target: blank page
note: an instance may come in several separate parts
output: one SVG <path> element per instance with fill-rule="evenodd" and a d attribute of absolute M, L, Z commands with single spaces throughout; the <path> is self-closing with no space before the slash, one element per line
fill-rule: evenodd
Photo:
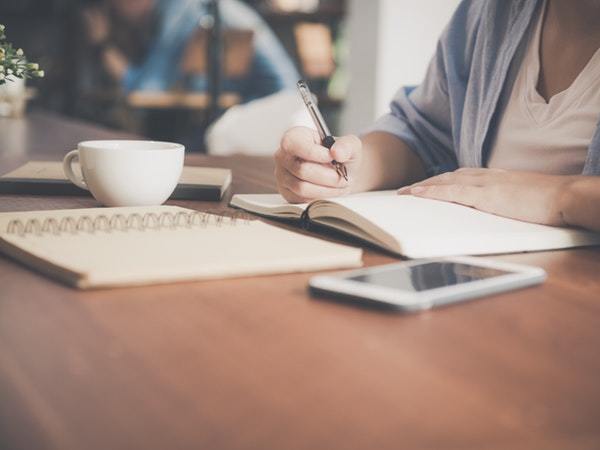
<path fill-rule="evenodd" d="M 283 218 L 300 218 L 304 210 L 308 207 L 308 203 L 296 204 L 289 203 L 279 194 L 235 194 L 230 203 L 232 206 L 240 208 L 259 214 Z"/>
<path fill-rule="evenodd" d="M 392 250 L 409 257 L 426 257 L 456 255 L 470 255 L 527 251 L 600 244 L 600 235 L 590 232 L 566 228 L 552 227 L 510 219 L 479 211 L 472 208 L 451 203 L 397 194 L 393 190 L 384 192 L 366 193 L 332 199 L 328 201 L 341 205 L 374 224 L 385 233 L 390 235 L 399 243 L 398 248 Z"/>

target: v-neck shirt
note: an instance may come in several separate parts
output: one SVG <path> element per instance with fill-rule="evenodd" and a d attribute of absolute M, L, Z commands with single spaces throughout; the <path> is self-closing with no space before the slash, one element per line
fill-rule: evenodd
<path fill-rule="evenodd" d="M 581 174 L 585 163 L 589 147 L 600 116 L 600 49 L 597 50 L 580 73 L 568 88 L 554 95 L 547 102 L 540 94 L 537 88 L 540 71 L 540 45 L 544 13 L 539 15 L 535 31 L 529 44 L 501 119 L 490 155 L 487 167 L 567 175 Z"/>

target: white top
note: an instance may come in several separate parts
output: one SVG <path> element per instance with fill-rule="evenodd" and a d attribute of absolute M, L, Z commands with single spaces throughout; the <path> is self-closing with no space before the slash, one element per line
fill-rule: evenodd
<path fill-rule="evenodd" d="M 554 95 L 547 103 L 537 90 L 540 67 L 539 51 L 543 14 L 541 14 L 533 37 L 530 42 L 512 90 L 511 96 L 501 119 L 494 144 L 489 158 L 488 167 L 515 170 L 535 171 L 550 174 L 581 174 L 590 144 L 600 116 L 600 48 L 596 52 L 568 89 Z"/>

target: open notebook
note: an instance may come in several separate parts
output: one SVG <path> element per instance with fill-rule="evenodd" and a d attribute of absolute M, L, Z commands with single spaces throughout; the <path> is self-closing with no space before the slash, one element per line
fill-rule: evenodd
<path fill-rule="evenodd" d="M 79 209 L 50 211 L 0 213 L 0 252 L 12 257 L 31 267 L 76 287 L 85 288 L 148 284 L 178 281 L 319 270 L 360 266 L 362 253 L 359 249 L 328 242 L 282 229 L 259 221 L 220 216 L 172 206 Z"/>
<path fill-rule="evenodd" d="M 315 201 L 309 204 L 288 204 L 279 194 L 235 195 L 231 201 L 231 205 L 259 214 L 272 217 L 292 219 L 304 218 L 316 223 L 333 228 L 377 245 L 392 252 L 412 258 L 521 252 L 564 248 L 600 244 L 600 234 L 574 229 L 551 227 L 508 219 L 460 205 L 410 196 L 399 196 L 393 191 L 380 191 L 353 195 L 332 199 Z"/>

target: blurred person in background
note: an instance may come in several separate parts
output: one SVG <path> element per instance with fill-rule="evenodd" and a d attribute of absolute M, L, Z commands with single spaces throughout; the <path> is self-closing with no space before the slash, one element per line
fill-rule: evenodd
<path fill-rule="evenodd" d="M 104 0 L 83 10 L 84 25 L 89 42 L 96 50 L 90 54 L 95 62 L 102 64 L 104 83 L 112 81 L 125 93 L 133 91 L 165 91 L 175 88 L 191 91 L 205 91 L 207 86 L 206 76 L 202 74 L 187 75 L 182 71 L 184 54 L 188 45 L 197 32 L 203 20 L 209 13 L 207 0 Z M 243 77 L 223 80 L 223 90 L 239 93 L 243 102 L 269 95 L 284 89 L 293 88 L 298 78 L 298 74 L 294 65 L 276 37 L 256 12 L 239 0 L 220 0 L 220 11 L 224 29 L 244 29 L 253 31 L 253 54 L 249 69 Z M 88 73 L 88 79 L 97 78 L 99 74 Z"/>

